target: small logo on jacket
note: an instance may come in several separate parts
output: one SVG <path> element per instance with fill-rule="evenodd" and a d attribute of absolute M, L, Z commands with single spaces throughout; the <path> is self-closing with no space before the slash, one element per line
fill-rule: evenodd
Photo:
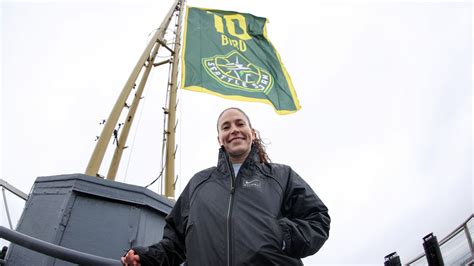
<path fill-rule="evenodd" d="M 253 179 L 255 180 L 249 180 L 251 181 L 244 180 L 243 183 L 243 187 L 252 188 L 252 187 L 255 188 L 260 188 L 261 186 L 261 181 L 257 179 Z"/>

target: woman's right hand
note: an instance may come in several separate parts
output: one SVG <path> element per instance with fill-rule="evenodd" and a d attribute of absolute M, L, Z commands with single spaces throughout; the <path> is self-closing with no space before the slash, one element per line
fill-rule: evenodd
<path fill-rule="evenodd" d="M 121 257 L 121 262 L 126 266 L 140 266 L 140 259 L 138 255 L 136 255 L 134 250 L 130 250 L 124 255 L 126 256 Z"/>

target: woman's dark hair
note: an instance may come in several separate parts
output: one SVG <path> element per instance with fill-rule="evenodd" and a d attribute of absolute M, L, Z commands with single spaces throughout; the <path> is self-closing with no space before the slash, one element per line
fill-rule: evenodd
<path fill-rule="evenodd" d="M 253 141 L 253 146 L 254 144 L 257 148 L 258 153 L 259 157 L 261 163 L 267 163 L 271 162 L 270 158 L 266 152 L 266 143 L 263 142 L 260 136 L 260 132 L 252 127 L 251 122 L 248 116 L 245 112 L 240 109 L 236 107 L 231 107 L 222 111 L 219 116 L 217 120 L 217 130 L 219 133 L 218 123 L 223 114 L 227 111 L 232 109 L 240 112 L 244 115 L 248 122 L 250 128 L 252 128 L 255 132 L 256 137 Z"/>

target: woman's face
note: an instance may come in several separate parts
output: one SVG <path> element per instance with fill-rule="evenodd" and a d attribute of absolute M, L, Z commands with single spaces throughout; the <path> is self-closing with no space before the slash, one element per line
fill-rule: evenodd
<path fill-rule="evenodd" d="M 255 138 L 255 131 L 250 127 L 249 122 L 243 113 L 235 109 L 229 109 L 222 114 L 218 121 L 218 141 L 221 146 L 222 144 L 229 154 L 230 160 L 233 163 L 243 163 L 250 151 L 252 143 Z"/>

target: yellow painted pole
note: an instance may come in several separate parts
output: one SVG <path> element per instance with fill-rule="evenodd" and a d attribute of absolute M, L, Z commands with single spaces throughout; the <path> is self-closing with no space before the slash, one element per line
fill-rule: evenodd
<path fill-rule="evenodd" d="M 125 122 L 116 145 L 113 158 L 108 171 L 106 178 L 109 180 L 115 180 L 123 152 L 131 127 L 143 93 L 144 88 L 148 78 L 150 72 L 153 67 L 153 63 L 156 56 L 159 48 L 159 43 L 153 49 L 152 53 L 141 79 L 140 84 L 139 84 L 132 103 L 129 108 L 129 111 Z"/>
<path fill-rule="evenodd" d="M 92 154 L 85 172 L 86 175 L 93 176 L 99 176 L 98 172 L 99 170 L 104 156 L 109 142 L 119 118 L 122 110 L 137 78 L 143 67 L 150 56 L 150 53 L 157 42 L 158 39 L 162 40 L 174 12 L 180 0 L 176 0 L 165 18 L 161 24 L 158 31 L 156 31 L 141 56 L 132 72 L 122 90 L 106 122 L 98 141 Z"/>
<path fill-rule="evenodd" d="M 168 134 L 166 149 L 166 157 L 165 180 L 165 196 L 169 198 L 174 198 L 175 194 L 175 188 L 174 184 L 175 178 L 175 144 L 176 122 L 176 108 L 177 80 L 178 69 L 179 59 L 179 52 L 181 44 L 181 25 L 182 15 L 184 12 L 184 2 L 179 7 L 180 9 L 178 17 L 178 22 L 176 34 L 176 39 L 174 49 L 174 54 L 173 58 L 171 84 L 170 94 L 168 107 L 169 111 L 167 129 L 167 136 Z"/>

